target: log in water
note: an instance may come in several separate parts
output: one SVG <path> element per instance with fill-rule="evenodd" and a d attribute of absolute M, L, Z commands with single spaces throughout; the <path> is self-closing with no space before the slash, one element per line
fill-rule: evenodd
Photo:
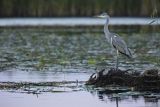
<path fill-rule="evenodd" d="M 143 73 L 132 71 L 130 69 L 123 71 L 125 70 L 119 70 L 121 69 L 116 70 L 113 68 L 112 68 L 109 70 L 103 69 L 97 73 L 93 73 L 90 77 L 88 81 L 85 83 L 88 85 L 95 85 L 97 87 L 104 87 L 108 85 L 114 85 L 125 86 L 132 87 L 136 90 L 141 91 L 159 91 L 160 89 L 160 74 L 159 76 L 160 71 L 156 69 L 152 69 L 144 71 Z"/>

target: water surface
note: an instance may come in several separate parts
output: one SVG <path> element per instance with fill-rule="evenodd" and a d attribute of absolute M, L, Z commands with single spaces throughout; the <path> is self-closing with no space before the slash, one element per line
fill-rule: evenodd
<path fill-rule="evenodd" d="M 72 17 L 74 18 L 1 18 L 0 21 L 0 25 L 1 27 L 12 26 L 92 26 L 103 25 L 105 23 L 105 19 L 93 18 L 94 17 L 82 18 L 76 18 Z M 142 18 L 134 17 L 136 18 L 128 17 L 114 17 L 116 18 L 111 18 L 110 23 L 112 25 L 160 25 L 160 19 L 158 18 Z M 150 24 L 151 22 L 155 22 L 151 24 Z"/>
<path fill-rule="evenodd" d="M 9 28 L 0 28 L 0 82 L 4 82 L 8 81 L 13 82 L 33 82 L 64 81 L 86 81 L 92 73 L 97 71 L 94 69 L 101 69 L 106 68 L 108 69 L 115 66 L 115 60 L 116 56 L 115 51 L 111 51 L 111 46 L 107 43 L 101 27 L 81 28 L 76 28 Z M 83 84 L 71 84 L 55 87 L 28 87 L 26 92 L 26 87 L 23 87 L 17 90 L 16 89 L 0 90 L 0 97 L 0 105 L 5 107 L 38 106 L 53 106 L 64 107 L 73 106 L 78 107 L 82 106 L 87 107 L 104 107 L 108 106 L 112 107 L 116 107 L 116 103 L 115 94 L 101 94 L 97 91 L 91 89 L 87 89 Z M 130 60 L 123 56 L 120 56 L 120 60 L 119 69 L 132 69 L 135 71 L 141 72 L 145 70 L 154 68 L 159 69 L 160 67 L 160 34 L 157 26 L 152 27 L 150 26 L 136 26 L 132 27 L 120 26 L 111 26 L 110 28 L 112 32 L 117 32 L 125 40 L 132 52 L 135 60 Z M 134 97 L 121 94 L 120 93 L 121 97 L 118 101 L 119 107 L 159 107 L 159 98 L 150 99 L 146 99 L 143 95 L 135 96 Z M 35 94 L 34 92 L 38 92 L 43 91 L 39 94 Z M 50 92 L 43 92 L 46 90 L 50 90 Z M 31 93 L 27 91 L 30 90 L 33 91 Z"/>
<path fill-rule="evenodd" d="M 0 96 L 2 96 L 4 97 L 0 97 L 0 105 L 4 107 L 26 107 L 30 106 L 41 107 L 48 106 L 46 107 L 51 107 L 55 106 L 60 107 L 73 107 L 71 106 L 78 107 L 100 107 L 107 107 L 105 106 L 113 107 L 117 107 L 116 101 L 115 100 L 117 99 L 111 99 L 106 96 L 106 98 L 102 100 L 103 99 L 99 99 L 97 95 L 92 95 L 91 93 L 84 91 L 79 91 L 77 92 L 58 93 L 47 93 L 38 95 L 28 94 L 16 93 L 4 92 L 0 92 Z M 145 101 L 143 97 L 134 98 L 130 97 L 126 97 L 126 98 L 119 100 L 118 101 L 118 107 L 155 107 L 159 107 L 160 105 L 160 103 L 159 102 L 155 102 Z"/>

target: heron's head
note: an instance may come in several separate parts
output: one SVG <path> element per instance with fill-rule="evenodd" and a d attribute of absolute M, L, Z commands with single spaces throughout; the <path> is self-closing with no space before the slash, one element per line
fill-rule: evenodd
<path fill-rule="evenodd" d="M 102 18 L 109 18 L 109 15 L 108 14 L 104 12 L 104 13 L 101 14 L 95 17 Z"/>

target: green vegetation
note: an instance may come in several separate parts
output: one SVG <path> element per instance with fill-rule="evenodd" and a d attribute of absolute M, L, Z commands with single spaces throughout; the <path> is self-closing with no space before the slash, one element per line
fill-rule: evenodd
<path fill-rule="evenodd" d="M 160 14 L 160 1 L 158 0 L 0 0 L 0 17 L 48 17 L 73 16 L 92 16 L 101 12 L 106 11 L 113 16 L 155 16 L 155 14 L 159 16 Z"/>
<path fill-rule="evenodd" d="M 26 70 L 35 70 L 42 71 L 40 70 L 46 71 L 49 69 L 54 69 L 51 67 L 56 67 L 60 68 L 72 66 L 73 67 L 77 67 L 77 66 L 85 68 L 96 67 L 110 67 L 114 66 L 115 58 L 114 59 L 115 53 L 111 54 L 110 49 L 110 45 L 106 43 L 106 40 L 103 31 L 98 32 L 100 31 L 96 28 L 88 29 L 75 28 L 74 32 L 72 28 L 65 29 L 61 28 L 53 29 L 49 29 L 47 28 L 42 30 L 41 28 L 37 29 L 29 29 L 23 28 L 8 29 L 0 29 L 0 70 L 2 71 L 8 69 L 14 68 Z M 135 62 L 130 62 L 124 57 L 120 56 L 121 64 L 127 65 L 126 63 L 135 63 L 135 67 L 142 68 L 144 65 L 151 64 L 148 66 L 160 68 L 160 49 L 159 51 L 160 43 L 160 39 L 159 32 L 155 33 L 149 30 L 146 32 L 141 32 L 141 30 L 127 30 L 126 27 L 121 27 L 121 30 L 118 31 L 122 37 L 123 37 L 134 54 L 135 58 Z M 130 64 L 127 66 L 133 66 Z M 112 31 L 115 32 L 117 31 Z"/>

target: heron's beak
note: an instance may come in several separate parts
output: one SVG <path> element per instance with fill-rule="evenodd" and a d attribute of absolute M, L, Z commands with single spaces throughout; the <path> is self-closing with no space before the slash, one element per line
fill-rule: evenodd
<path fill-rule="evenodd" d="M 97 18 L 104 18 L 104 16 L 100 15 L 98 15 L 93 17 Z"/>

